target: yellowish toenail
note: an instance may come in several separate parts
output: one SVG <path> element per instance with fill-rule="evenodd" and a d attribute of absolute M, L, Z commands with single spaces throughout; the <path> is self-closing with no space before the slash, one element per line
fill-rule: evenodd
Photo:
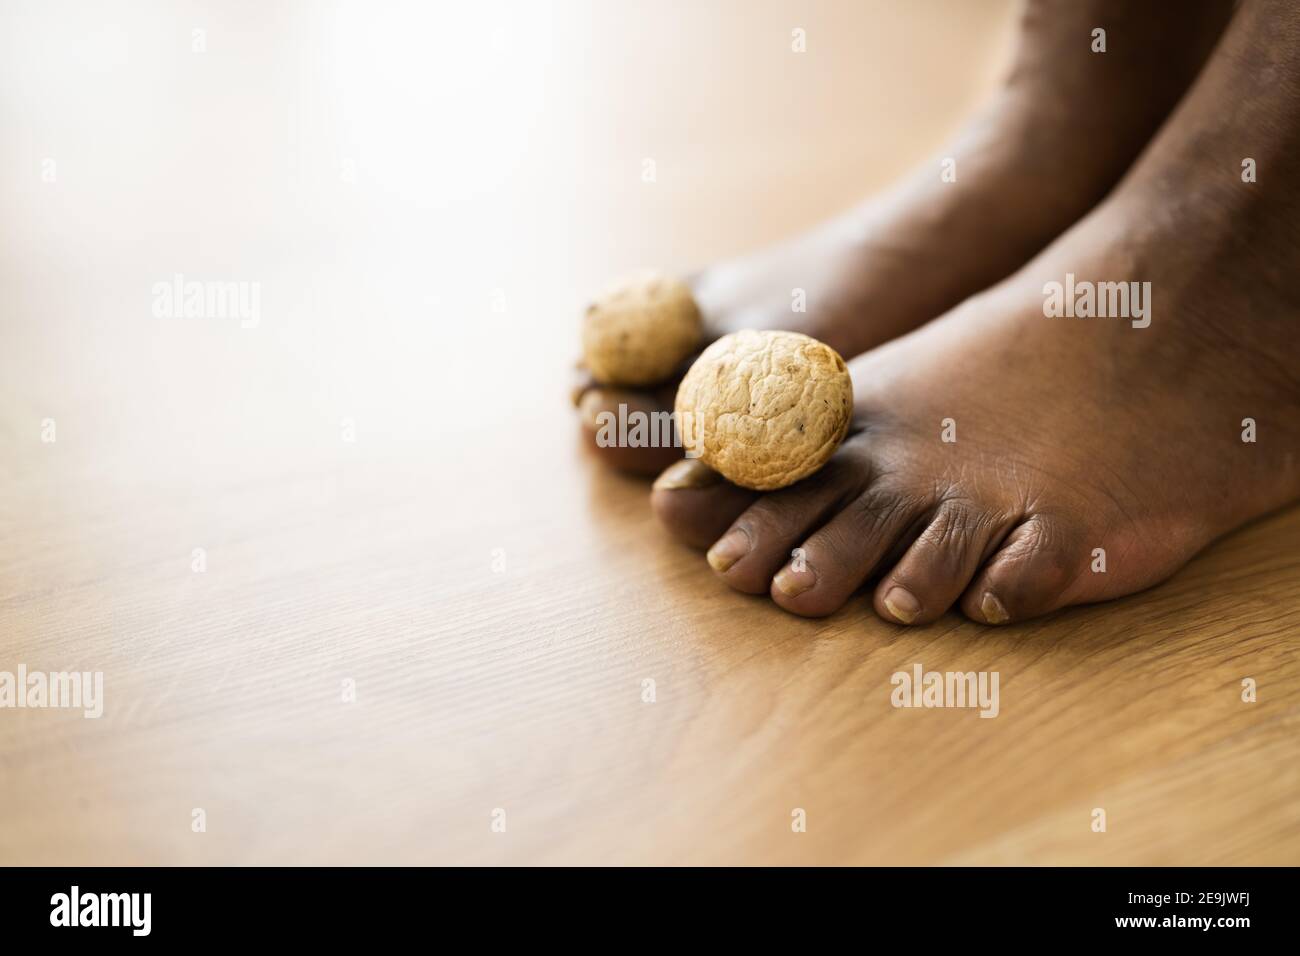
<path fill-rule="evenodd" d="M 908 591 L 900 586 L 895 586 L 888 591 L 884 597 L 882 602 L 889 613 L 898 621 L 904 624 L 909 624 L 916 619 L 920 611 L 919 601 Z"/>
<path fill-rule="evenodd" d="M 684 459 L 665 470 L 656 480 L 653 485 L 653 490 L 681 490 L 707 487 L 718 483 L 721 479 L 720 475 L 696 459 Z"/>
<path fill-rule="evenodd" d="M 816 575 L 811 569 L 806 567 L 802 570 L 796 571 L 788 566 L 777 573 L 773 580 L 773 586 L 786 597 L 793 597 L 813 587 L 816 583 Z"/>
<path fill-rule="evenodd" d="M 980 606 L 981 612 L 987 623 L 994 624 L 1001 624 L 1009 621 L 1009 615 L 1000 601 L 992 592 L 985 592 Z"/>
<path fill-rule="evenodd" d="M 749 552 L 751 546 L 748 534 L 740 529 L 732 529 L 711 547 L 707 554 L 707 561 L 714 570 L 720 573 L 724 573 Z"/>

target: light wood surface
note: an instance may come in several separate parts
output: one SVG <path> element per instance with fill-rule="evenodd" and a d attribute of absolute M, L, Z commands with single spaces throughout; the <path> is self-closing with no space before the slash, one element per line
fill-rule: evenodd
<path fill-rule="evenodd" d="M 1003 3 L 736 3 L 399 6 L 395 4 L 11 5 L 0 14 L 3 238 L 0 364 L 0 670 L 102 670 L 106 713 L 96 721 L 65 710 L 0 710 L 0 864 L 497 863 L 1300 863 L 1299 510 L 1275 516 L 1220 542 L 1162 588 L 1125 600 L 994 631 L 952 616 L 917 630 L 882 624 L 862 597 L 827 621 L 804 621 L 727 588 L 653 522 L 645 483 L 606 472 L 581 450 L 565 389 L 583 297 L 609 276 L 645 264 L 682 271 L 807 226 L 928 156 L 993 82 L 1005 53 L 1010 9 Z M 890 676 L 919 662 L 926 670 L 999 671 L 1001 714 L 892 708 Z M 179 272 L 192 279 L 261 282 L 261 323 L 153 317 L 151 287 Z M 790 52 L 791 29 L 807 30 L 808 53 Z M 1245 677 L 1258 681 L 1258 702 L 1241 701 Z M 1107 811 L 1107 832 L 1092 832 L 1094 807 Z M 807 833 L 791 832 L 794 809 L 806 810 Z"/>

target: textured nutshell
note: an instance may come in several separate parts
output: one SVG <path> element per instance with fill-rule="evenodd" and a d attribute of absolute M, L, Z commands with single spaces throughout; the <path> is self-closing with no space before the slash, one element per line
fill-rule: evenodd
<path fill-rule="evenodd" d="M 685 448 L 734 484 L 754 490 L 767 491 L 785 487 L 814 473 L 825 464 L 848 433 L 852 409 L 852 383 L 845 362 L 832 348 L 806 335 L 781 331 L 742 331 L 722 337 L 706 349 L 684 377 L 676 394 L 675 413 Z"/>
<path fill-rule="evenodd" d="M 688 286 L 679 280 L 657 273 L 647 272 L 624 280 L 608 289 L 587 308 L 582 336 L 585 363 L 594 378 L 603 384 L 632 387 L 651 385 L 667 379 L 699 346 L 703 332 L 701 315 Z"/>

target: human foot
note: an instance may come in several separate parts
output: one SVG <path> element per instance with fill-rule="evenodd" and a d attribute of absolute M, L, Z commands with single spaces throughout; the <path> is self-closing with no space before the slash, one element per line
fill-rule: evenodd
<path fill-rule="evenodd" d="M 1099 201 L 1133 160 L 1192 79 L 1221 30 L 1231 3 L 1214 0 L 1186 6 L 1175 21 L 1154 8 L 1109 0 L 1063 3 L 1033 0 L 1022 17 L 1017 53 L 1004 87 L 940 156 L 954 160 L 955 180 L 948 181 L 937 158 L 885 194 L 792 241 L 703 271 L 692 283 L 711 338 L 743 328 L 778 328 L 809 333 L 849 358 L 916 327 L 1012 272 Z M 579 411 L 591 437 L 603 412 L 617 413 L 619 404 L 650 414 L 671 409 L 674 387 L 635 391 L 602 389 L 585 380 L 578 388 Z M 602 448 L 617 467 L 653 473 L 680 456 L 675 450 L 660 448 Z M 1098 27 L 1109 31 L 1105 54 L 1091 51 L 1092 31 Z M 807 311 L 793 311 L 795 290 L 802 290 Z"/>
<path fill-rule="evenodd" d="M 1215 60 L 1191 97 L 1114 197 L 1012 278 L 942 318 L 851 363 L 859 428 L 823 472 L 791 488 L 759 497 L 722 484 L 693 488 L 681 474 L 653 493 L 654 508 L 670 529 L 694 545 L 716 539 L 708 561 L 727 583 L 805 615 L 829 614 L 883 570 L 873 592 L 876 612 L 899 623 L 931 622 L 955 603 L 972 619 L 997 624 L 1131 593 L 1164 580 L 1213 539 L 1300 496 L 1300 385 L 1292 325 L 1300 294 L 1289 281 L 1300 269 L 1300 165 L 1294 158 L 1300 119 L 1276 100 L 1300 84 L 1300 16 L 1264 4 L 1246 5 L 1230 31 L 1226 56 Z M 1129 318 L 1049 318 L 1044 315 L 1045 290 L 1071 276 L 1080 290 L 1089 282 L 1149 282 L 1150 295 Z M 1242 157 L 1253 157 L 1272 171 L 1265 181 L 1242 182 Z M 1254 87 L 1259 62 L 1268 62 L 1275 78 L 1265 97 Z M 1281 57 L 1267 40 L 1284 31 L 1289 54 Z M 676 469 L 699 476 L 701 465 L 687 462 Z"/>

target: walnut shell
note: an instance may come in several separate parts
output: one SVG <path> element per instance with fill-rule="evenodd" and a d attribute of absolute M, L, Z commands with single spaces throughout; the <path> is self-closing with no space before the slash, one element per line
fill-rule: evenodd
<path fill-rule="evenodd" d="M 806 335 L 782 331 L 742 331 L 725 336 L 706 348 L 689 370 L 678 388 L 675 406 L 676 420 L 688 455 L 696 456 L 737 486 L 768 492 L 794 483 L 821 469 L 846 436 L 852 415 L 852 382 L 845 362 L 834 349 Z"/>
<path fill-rule="evenodd" d="M 647 272 L 624 280 L 607 290 L 588 307 L 582 333 L 585 363 L 594 378 L 603 384 L 632 387 L 651 385 L 667 379 L 699 346 L 703 333 L 701 316 L 690 289 L 684 282 L 658 273 Z"/>

